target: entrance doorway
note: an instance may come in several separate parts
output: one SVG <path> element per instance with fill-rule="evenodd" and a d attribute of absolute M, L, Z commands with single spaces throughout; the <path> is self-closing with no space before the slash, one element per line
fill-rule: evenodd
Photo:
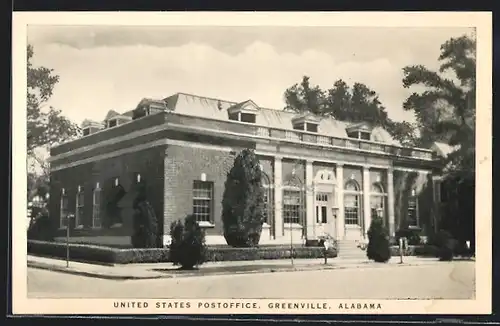
<path fill-rule="evenodd" d="M 335 204 L 335 193 L 336 179 L 333 171 L 325 169 L 317 172 L 314 182 L 315 187 L 314 194 L 314 233 L 316 237 L 323 236 L 327 234 L 334 237 L 336 236 L 336 221 L 333 215 L 332 209 Z"/>

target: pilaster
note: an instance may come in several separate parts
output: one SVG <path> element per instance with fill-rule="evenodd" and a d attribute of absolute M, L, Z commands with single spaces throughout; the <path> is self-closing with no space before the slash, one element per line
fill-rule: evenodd
<path fill-rule="evenodd" d="M 315 235 L 315 229 L 314 206 L 314 191 L 313 178 L 314 180 L 313 171 L 313 160 L 307 160 L 306 163 L 306 221 L 306 225 L 303 225 L 306 231 L 306 239 L 313 239 Z"/>
<path fill-rule="evenodd" d="M 345 229 L 344 220 L 344 185 L 343 168 L 343 164 L 336 164 L 337 194 L 337 199 L 338 211 L 336 221 L 336 235 L 338 240 L 343 240 L 345 232 L 344 227 Z"/>
<path fill-rule="evenodd" d="M 366 238 L 369 227 L 370 227 L 371 222 L 371 216 L 370 197 L 370 193 L 371 189 L 370 184 L 370 172 L 368 167 L 367 166 L 363 166 L 363 215 L 364 219 L 363 228 L 363 234 Z"/>
<path fill-rule="evenodd" d="M 394 189 L 393 170 L 394 169 L 390 168 L 387 171 L 387 178 L 388 200 L 388 211 L 389 231 L 389 235 L 392 237 L 396 236 L 395 235 L 395 206 Z"/>
<path fill-rule="evenodd" d="M 281 238 L 284 234 L 283 226 L 282 205 L 282 157 L 276 156 L 273 161 L 274 165 L 274 210 L 274 222 L 275 238 Z"/>

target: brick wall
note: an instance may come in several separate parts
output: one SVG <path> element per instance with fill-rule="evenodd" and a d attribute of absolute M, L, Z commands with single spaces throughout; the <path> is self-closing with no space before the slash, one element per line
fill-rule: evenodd
<path fill-rule="evenodd" d="M 202 172 L 206 174 L 206 181 L 210 181 L 214 183 L 213 203 L 213 213 L 214 227 L 206 228 L 206 235 L 223 235 L 223 227 L 221 219 L 222 206 L 221 204 L 227 173 L 233 165 L 235 157 L 243 148 L 234 148 L 234 154 L 227 151 L 210 149 L 196 148 L 181 146 L 175 146 L 169 145 L 166 151 L 165 162 L 165 195 L 164 228 L 165 234 L 169 234 L 170 225 L 172 221 L 185 218 L 187 214 L 192 214 L 193 183 L 196 180 L 200 180 Z"/>
<path fill-rule="evenodd" d="M 84 228 L 80 230 L 71 230 L 72 236 L 123 236 L 132 234 L 132 202 L 135 197 L 134 185 L 136 173 L 141 173 L 141 181 L 145 182 L 147 195 L 158 217 L 163 216 L 163 179 L 165 146 L 160 146 L 142 151 L 80 165 L 70 168 L 51 172 L 51 183 L 49 208 L 51 217 L 55 226 L 59 227 L 61 189 L 64 188 L 68 197 L 70 213 L 75 213 L 76 197 L 78 185 L 84 187 L 85 199 L 83 222 Z M 101 200 L 101 219 L 109 218 L 106 214 L 105 206 L 106 190 L 117 176 L 120 184 L 125 188 L 126 194 L 120 203 L 122 210 L 122 220 L 123 226 L 119 228 L 110 228 L 92 229 L 92 205 L 93 191 L 98 181 L 103 190 Z M 57 236 L 65 235 L 65 230 L 57 230 Z M 162 218 L 159 218 L 160 228 L 163 228 Z"/>

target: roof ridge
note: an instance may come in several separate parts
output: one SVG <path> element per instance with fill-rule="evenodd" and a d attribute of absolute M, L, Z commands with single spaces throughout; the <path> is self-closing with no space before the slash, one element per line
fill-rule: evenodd
<path fill-rule="evenodd" d="M 227 103 L 232 104 L 238 104 L 242 102 L 240 102 L 224 100 L 220 98 L 211 97 L 194 94 L 190 93 L 182 92 L 178 92 L 172 95 L 183 95 L 195 97 L 205 99 L 218 101 Z"/>

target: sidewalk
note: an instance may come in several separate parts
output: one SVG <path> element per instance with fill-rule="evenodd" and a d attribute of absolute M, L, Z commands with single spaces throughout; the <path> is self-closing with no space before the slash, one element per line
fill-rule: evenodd
<path fill-rule="evenodd" d="M 380 268 L 412 266 L 434 264 L 446 264 L 433 258 L 405 257 L 402 265 L 398 257 L 392 257 L 388 263 L 382 264 L 364 260 L 353 260 L 338 258 L 329 258 L 326 266 L 323 259 L 295 259 L 292 267 L 290 259 L 249 261 L 213 262 L 208 262 L 200 266 L 199 270 L 182 271 L 171 263 L 139 264 L 116 265 L 112 266 L 97 265 L 70 261 L 66 268 L 66 261 L 62 260 L 28 255 L 27 259 L 28 267 L 99 278 L 119 280 L 148 279 L 218 275 L 259 273 L 328 270 L 352 268 Z"/>

